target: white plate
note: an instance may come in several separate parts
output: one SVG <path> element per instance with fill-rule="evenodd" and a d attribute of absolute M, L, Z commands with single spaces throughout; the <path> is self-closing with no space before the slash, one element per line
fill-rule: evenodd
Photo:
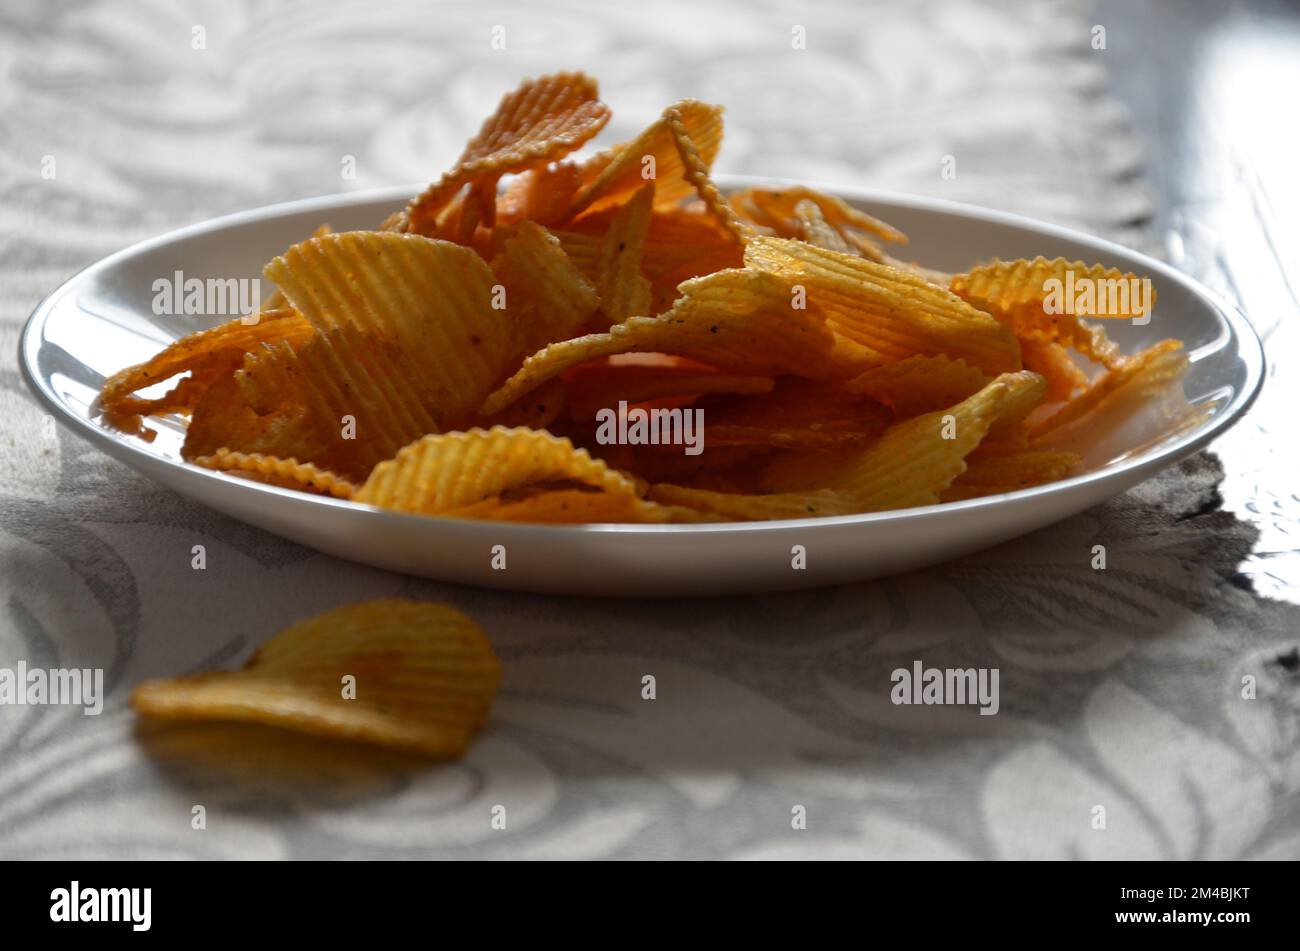
<path fill-rule="evenodd" d="M 741 524 L 666 526 L 612 525 L 543 526 L 422 517 L 266 486 L 185 464 L 179 456 L 183 422 L 167 419 L 153 444 L 125 437 L 95 420 L 90 407 L 106 375 L 147 358 L 179 336 L 211 323 L 152 314 L 153 281 L 182 270 L 187 278 L 259 276 L 262 264 L 327 221 L 337 230 L 373 227 L 414 191 L 404 188 L 294 202 L 228 216 L 170 233 L 111 255 L 72 278 L 35 308 L 20 341 L 20 362 L 30 387 L 55 416 L 103 450 L 166 486 L 253 525 L 335 555 L 431 578 L 510 589 L 602 596 L 716 594 L 816 586 L 904 571 L 956 557 L 1053 523 L 1105 500 L 1199 449 L 1241 416 L 1262 385 L 1263 357 L 1260 342 L 1242 314 L 1196 283 L 1162 263 L 1102 240 L 1014 216 L 946 202 L 841 188 L 828 189 L 899 227 L 912 238 L 906 254 L 933 267 L 956 271 L 996 255 L 1005 258 L 1061 255 L 1115 266 L 1152 277 L 1159 298 L 1156 314 L 1145 327 L 1114 321 L 1112 335 L 1128 351 L 1170 336 L 1184 340 L 1193 362 L 1184 387 L 1192 404 L 1216 403 L 1214 413 L 1195 429 L 1151 444 L 1149 435 L 1132 435 L 1132 445 L 1111 447 L 1091 472 L 1046 486 L 960 503 L 856 516 Z M 791 568 L 794 544 L 807 551 L 806 570 Z M 492 569 L 492 549 L 506 547 L 506 570 Z M 722 178 L 723 189 L 755 184 L 753 180 Z"/>

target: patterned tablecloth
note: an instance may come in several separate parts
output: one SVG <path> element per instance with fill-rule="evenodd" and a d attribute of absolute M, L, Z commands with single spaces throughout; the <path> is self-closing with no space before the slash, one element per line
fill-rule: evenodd
<path fill-rule="evenodd" d="M 1277 583 L 1267 599 L 1252 584 L 1258 529 L 1221 505 L 1221 491 L 1275 536 L 1291 523 L 1284 479 L 1262 461 L 1223 489 L 1223 465 L 1207 453 L 1095 510 L 978 556 L 905 576 L 816 592 L 670 603 L 567 600 L 458 588 L 385 573 L 321 555 L 213 513 L 156 486 L 49 423 L 21 383 L 13 358 L 21 323 L 40 298 L 79 268 L 134 241 L 215 215 L 279 200 L 426 179 L 448 165 L 501 93 L 523 76 L 568 67 L 593 71 L 616 114 L 606 141 L 629 134 L 683 95 L 728 105 L 721 170 L 861 183 L 1015 210 L 1157 250 L 1139 140 L 1106 87 L 1106 55 L 1092 48 L 1089 9 L 1070 2 L 823 3 L 797 14 L 785 3 L 656 3 L 651 14 L 623 4 L 9 2 L 0 11 L 0 560 L 0 667 L 104 667 L 109 697 L 100 717 L 64 707 L 0 707 L 0 856 L 959 857 L 1300 857 L 1295 588 Z M 506 670 L 490 727 L 461 763 L 436 767 L 233 727 L 141 730 L 125 705 L 139 679 L 238 661 L 289 621 L 350 601 L 387 594 L 451 601 L 488 628 Z M 890 704 L 890 672 L 919 660 L 927 666 L 1000 668 L 1000 712 Z M 1232 445 L 1281 439 L 1264 421 L 1268 395 Z M 1108 570 L 1093 571 L 1087 552 L 1106 544 Z M 190 570 L 190 548 L 207 546 L 207 571 Z M 641 700 L 641 677 L 656 675 L 658 699 Z M 940 176 L 944 156 L 956 158 L 956 178 Z M 193 829 L 193 806 L 205 807 L 206 828 Z M 492 827 L 493 807 L 505 807 L 506 829 Z M 1255 680 L 1256 699 L 1242 699 L 1244 675 Z"/>

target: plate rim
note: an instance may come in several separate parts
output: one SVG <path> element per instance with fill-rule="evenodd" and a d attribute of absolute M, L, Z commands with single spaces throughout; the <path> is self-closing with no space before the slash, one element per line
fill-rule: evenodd
<path fill-rule="evenodd" d="M 794 530 L 924 521 L 964 512 L 1023 504 L 1137 470 L 1140 478 L 1200 450 L 1239 421 L 1261 393 L 1267 370 L 1263 344 L 1248 317 L 1237 305 L 1170 265 L 1113 241 L 1023 215 L 952 200 L 892 192 L 875 188 L 767 176 L 717 175 L 714 182 L 725 192 L 758 185 L 806 185 L 847 200 L 883 203 L 923 211 L 933 211 L 1041 232 L 1055 238 L 1092 245 L 1102 252 L 1136 259 L 1145 269 L 1180 284 L 1214 308 L 1229 330 L 1229 341 L 1246 367 L 1246 381 L 1221 412 L 1157 449 L 1091 472 L 1036 486 L 974 499 L 859 514 L 745 522 L 648 524 L 636 523 L 545 524 L 490 521 L 409 513 L 260 483 L 152 454 L 125 434 L 117 434 L 68 409 L 42 379 L 36 368 L 43 329 L 59 300 L 92 274 L 112 268 L 120 262 L 174 242 L 274 217 L 388 201 L 400 204 L 425 188 L 422 184 L 393 186 L 304 198 L 242 210 L 183 226 L 129 245 L 78 270 L 40 300 L 25 322 L 18 340 L 18 363 L 23 380 L 43 407 L 66 426 L 112 456 L 138 456 L 144 463 L 174 466 L 240 490 L 353 512 L 366 512 L 427 525 L 492 526 L 495 531 L 584 536 L 610 534 L 653 535 L 776 534 Z"/>

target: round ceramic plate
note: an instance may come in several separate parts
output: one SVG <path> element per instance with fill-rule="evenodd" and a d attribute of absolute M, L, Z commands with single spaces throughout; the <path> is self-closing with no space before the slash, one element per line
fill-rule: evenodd
<path fill-rule="evenodd" d="M 759 523 L 655 526 L 631 525 L 531 525 L 416 516 L 267 486 L 189 465 L 180 458 L 184 419 L 158 419 L 159 436 L 151 443 L 127 437 L 97 421 L 91 405 L 107 375 L 151 356 L 176 338 L 200 328 L 193 319 L 154 315 L 152 282 L 181 270 L 187 278 L 257 277 L 264 263 L 327 221 L 335 230 L 372 228 L 416 191 L 404 188 L 294 202 L 236 214 L 172 232 L 112 255 L 74 276 L 35 308 L 20 341 L 20 363 L 31 389 L 56 417 L 103 450 L 162 484 L 252 525 L 341 557 L 436 579 L 510 589 L 601 596 L 659 596 L 753 592 L 831 584 L 899 572 L 957 557 L 1044 526 L 1095 505 L 1201 448 L 1241 417 L 1262 384 L 1263 356 L 1259 340 L 1242 314 L 1173 268 L 1114 244 L 1019 217 L 952 203 L 843 188 L 826 189 L 901 228 L 912 239 L 905 254 L 932 267 L 958 272 L 992 257 L 1062 256 L 1110 265 L 1152 277 L 1158 297 L 1156 313 L 1144 327 L 1117 321 L 1107 327 L 1127 353 L 1169 336 L 1183 339 L 1192 362 L 1184 387 L 1189 402 L 1213 408 L 1199 426 L 1170 436 L 1131 426 L 1121 439 L 1085 456 L 1084 474 L 1045 486 L 958 503 L 865 515 Z M 806 550 L 806 569 L 791 568 L 794 545 Z M 493 548 L 505 545 L 506 569 L 493 569 Z M 723 177 L 718 185 L 732 189 L 762 182 Z"/>

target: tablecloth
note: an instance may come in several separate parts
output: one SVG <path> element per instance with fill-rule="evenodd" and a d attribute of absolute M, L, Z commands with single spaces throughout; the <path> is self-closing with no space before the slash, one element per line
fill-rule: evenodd
<path fill-rule="evenodd" d="M 990 551 L 908 575 L 803 593 L 672 602 L 578 600 L 468 589 L 400 576 L 324 556 L 219 515 L 160 488 L 52 424 L 25 390 L 13 359 L 20 323 L 44 294 L 97 257 L 173 227 L 272 201 L 428 179 L 447 166 L 499 96 L 526 75 L 574 67 L 595 73 L 615 114 L 606 142 L 627 136 L 684 95 L 728 105 L 720 170 L 866 184 L 1023 212 L 1157 251 L 1141 136 L 1107 88 L 1107 64 L 1086 3 L 739 3 L 575 4 L 7 2 L 0 12 L 0 580 L 0 665 L 103 668 L 109 696 L 99 717 L 66 707 L 0 706 L 0 857 L 479 857 L 483 858 L 1024 857 L 1300 857 L 1296 605 L 1260 594 L 1241 564 L 1257 556 L 1258 527 L 1222 505 L 1223 462 L 1207 452 L 1092 511 Z M 339 604 L 389 594 L 453 603 L 486 627 L 505 667 L 490 725 L 461 762 L 441 765 L 241 727 L 141 728 L 125 703 L 138 680 L 239 662 L 282 625 Z M 1000 711 L 891 704 L 891 671 L 913 665 L 1000 669 Z M 191 570 L 192 545 L 206 545 L 208 570 Z M 1095 570 L 1089 552 L 1105 544 L 1107 569 Z M 656 677 L 656 700 L 642 699 L 643 675 Z"/>

